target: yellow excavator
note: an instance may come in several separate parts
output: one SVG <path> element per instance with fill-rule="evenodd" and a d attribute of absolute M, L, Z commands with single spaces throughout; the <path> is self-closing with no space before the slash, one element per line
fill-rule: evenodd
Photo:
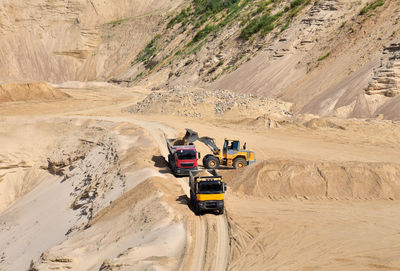
<path fill-rule="evenodd" d="M 255 152 L 246 149 L 246 143 L 244 143 L 242 147 L 239 140 L 233 139 L 225 138 L 224 143 L 222 150 L 218 148 L 213 138 L 205 136 L 199 138 L 198 133 L 190 129 L 186 129 L 188 135 L 193 142 L 197 140 L 203 143 L 210 148 L 213 154 L 208 154 L 204 156 L 203 161 L 203 166 L 208 169 L 214 169 L 219 167 L 220 165 L 237 168 L 241 168 L 256 162 Z"/>

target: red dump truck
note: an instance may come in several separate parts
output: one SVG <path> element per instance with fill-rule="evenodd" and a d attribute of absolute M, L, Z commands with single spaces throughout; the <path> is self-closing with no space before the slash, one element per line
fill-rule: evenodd
<path fill-rule="evenodd" d="M 191 139 L 186 136 L 182 139 L 166 139 L 167 144 L 169 152 L 168 159 L 168 163 L 173 173 L 178 176 L 188 176 L 191 170 L 198 170 L 198 159 L 200 159 L 200 153 L 196 150 L 195 146 L 191 143 Z"/>

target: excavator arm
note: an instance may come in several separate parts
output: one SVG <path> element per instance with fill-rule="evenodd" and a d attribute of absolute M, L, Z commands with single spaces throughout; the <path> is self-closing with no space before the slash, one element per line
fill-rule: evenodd
<path fill-rule="evenodd" d="M 205 136 L 197 139 L 204 144 L 208 147 L 209 147 L 213 154 L 217 155 L 220 150 L 217 146 L 213 138 L 207 137 Z"/>

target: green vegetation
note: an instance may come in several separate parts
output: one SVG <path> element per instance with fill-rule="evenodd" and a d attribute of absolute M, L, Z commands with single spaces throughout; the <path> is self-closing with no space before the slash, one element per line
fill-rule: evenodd
<path fill-rule="evenodd" d="M 264 3 L 264 1 L 260 3 L 257 3 L 257 9 L 251 14 L 254 16 L 264 12 L 267 8 L 270 3 L 271 5 L 271 1 L 265 1 Z"/>
<path fill-rule="evenodd" d="M 173 49 L 169 52 L 163 52 L 163 59 L 159 61 L 162 63 L 172 63 L 175 58 L 183 58 L 184 56 L 194 54 L 199 51 L 208 40 L 216 37 L 218 32 L 224 29 L 229 25 L 242 21 L 240 36 L 241 40 L 256 40 L 256 35 L 265 36 L 276 28 L 275 36 L 288 29 L 294 16 L 306 6 L 311 0 L 291 0 L 284 9 L 285 10 L 277 13 L 273 10 L 281 10 L 282 0 L 191 0 L 186 7 L 169 19 L 165 28 L 163 34 L 173 34 L 172 40 L 179 34 L 189 35 L 193 37 L 191 40 Z M 139 63 L 144 63 L 144 68 L 148 71 L 156 67 L 159 63 L 154 57 L 161 48 L 159 40 L 161 36 L 157 35 L 137 56 L 132 64 Z M 225 65 L 221 60 L 214 68 Z M 179 31 L 173 31 L 172 29 L 179 24 Z M 238 60 L 247 55 L 239 54 Z M 113 23 L 117 24 L 122 23 L 123 19 Z M 229 69 L 234 69 L 236 66 L 229 66 Z M 221 47 L 224 41 L 220 41 Z M 143 75 L 140 73 L 138 79 Z"/>
<path fill-rule="evenodd" d="M 281 27 L 281 32 L 282 32 L 288 29 L 290 25 L 290 22 L 289 21 L 285 23 L 286 24 Z"/>
<path fill-rule="evenodd" d="M 211 33 L 216 33 L 234 19 L 239 11 L 252 0 L 193 0 L 192 4 L 193 8 L 189 7 L 183 10 L 176 16 L 169 21 L 167 25 L 167 29 L 172 27 L 179 23 L 183 23 L 181 25 L 192 24 L 194 29 L 202 28 L 196 34 L 188 46 L 190 46 L 204 39 Z M 206 22 L 211 20 L 219 23 L 215 24 L 208 24 L 201 28 Z M 219 17 L 216 15 L 225 12 Z"/>
<path fill-rule="evenodd" d="M 201 50 L 202 46 L 203 46 L 204 42 L 200 42 L 199 44 L 193 47 L 188 51 L 187 50 L 187 55 L 190 55 L 195 53 Z"/>
<path fill-rule="evenodd" d="M 134 63 L 131 64 L 142 62 L 145 64 L 148 64 L 151 58 L 156 55 L 157 48 L 156 45 L 156 41 L 162 36 L 160 35 L 156 35 L 150 42 L 138 55 Z"/>
<path fill-rule="evenodd" d="M 270 15 L 270 10 L 268 7 L 271 3 L 276 4 L 275 1 L 266 1 L 259 4 L 257 10 L 251 15 L 256 15 L 260 13 L 264 13 L 261 17 L 257 17 L 251 20 L 241 31 L 240 38 L 247 40 L 253 35 L 259 32 L 264 36 L 270 32 L 276 27 L 275 22 L 282 17 L 286 17 L 285 23 L 281 28 L 280 33 L 289 28 L 290 24 L 291 18 L 295 17 L 301 9 L 305 7 L 305 5 L 309 4 L 311 0 L 295 0 L 291 1 L 289 5 L 285 7 L 283 12 L 280 12 L 274 15 Z M 276 25 L 281 25 L 282 23 L 281 21 Z"/>
<path fill-rule="evenodd" d="M 134 81 L 139 80 L 141 77 L 142 79 L 143 73 L 142 71 L 141 73 L 140 73 L 135 77 Z"/>
<path fill-rule="evenodd" d="M 189 16 L 190 12 L 190 8 L 188 8 L 183 10 L 178 14 L 178 15 L 170 20 L 167 25 L 167 28 L 171 28 L 175 25 L 182 22 L 183 21 Z"/>
<path fill-rule="evenodd" d="M 309 2 L 308 0 L 295 0 L 289 3 L 291 4 L 289 5 L 290 9 L 292 9 L 297 8 L 297 7 Z"/>
<path fill-rule="evenodd" d="M 284 12 L 286 12 L 290 11 L 288 15 L 289 18 L 292 18 L 296 16 L 300 11 L 305 6 L 310 3 L 310 0 L 295 0 L 291 2 L 290 2 L 289 6 L 286 6 L 284 10 Z"/>
<path fill-rule="evenodd" d="M 328 53 L 323 56 L 321 56 L 320 59 L 319 57 L 317 61 L 321 61 L 325 59 L 330 56 L 330 52 L 328 52 Z"/>
<path fill-rule="evenodd" d="M 196 34 L 191 42 L 191 43 L 195 43 L 205 38 L 208 34 L 212 32 L 216 32 L 217 27 L 214 25 L 207 25 Z"/>
<path fill-rule="evenodd" d="M 224 9 L 229 8 L 233 5 L 237 4 L 241 0 L 194 0 L 195 11 L 196 15 L 207 14 L 208 16 L 219 13 L 220 12 Z"/>
<path fill-rule="evenodd" d="M 242 29 L 240 36 L 243 40 L 248 40 L 252 35 L 261 31 L 262 35 L 265 35 L 274 29 L 274 22 L 283 15 L 281 14 L 283 13 L 278 13 L 274 15 L 266 14 L 258 18 L 253 19 L 246 27 Z"/>
<path fill-rule="evenodd" d="M 363 15 L 369 12 L 370 11 L 374 10 L 378 7 L 384 5 L 385 1 L 383 0 L 376 0 L 373 2 L 368 4 L 361 10 L 359 14 L 362 15 Z"/>
<path fill-rule="evenodd" d="M 227 15 L 225 17 L 218 25 L 218 27 L 222 28 L 229 24 L 230 23 L 236 18 L 237 18 L 238 14 L 251 0 L 246 0 L 242 1 L 241 5 L 239 5 L 239 2 L 235 3 L 236 4 L 231 5 L 227 11 Z"/>
<path fill-rule="evenodd" d="M 341 28 L 345 27 L 346 23 L 346 21 L 342 22 L 342 24 L 340 25 L 340 29 Z"/>

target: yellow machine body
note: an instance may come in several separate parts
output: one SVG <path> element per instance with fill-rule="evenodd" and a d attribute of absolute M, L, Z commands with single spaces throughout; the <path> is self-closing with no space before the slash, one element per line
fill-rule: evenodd
<path fill-rule="evenodd" d="M 242 167 L 253 163 L 256 161 L 255 157 L 255 153 L 252 151 L 247 150 L 243 148 L 241 150 L 240 145 L 240 141 L 235 139 L 229 139 L 225 138 L 224 143 L 223 149 L 218 151 L 217 150 L 216 156 L 220 161 L 221 166 L 222 165 L 229 166 L 229 167 L 234 166 L 234 163 L 236 159 L 240 158 L 244 159 L 245 163 L 246 164 L 239 163 L 237 167 L 241 168 Z"/>

